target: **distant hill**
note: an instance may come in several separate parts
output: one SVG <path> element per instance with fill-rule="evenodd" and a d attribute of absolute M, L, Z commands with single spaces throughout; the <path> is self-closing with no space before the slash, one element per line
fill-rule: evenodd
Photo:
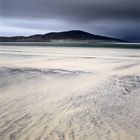
<path fill-rule="evenodd" d="M 72 31 L 58 32 L 53 32 L 45 34 L 41 35 L 43 34 L 38 34 L 30 36 L 24 37 L 26 36 L 22 36 L 6 37 L 0 37 L 0 42 L 50 42 L 56 40 L 62 40 L 66 41 L 66 40 L 70 41 L 68 40 L 77 41 L 85 41 L 87 40 L 92 41 L 96 41 L 113 42 L 125 42 L 122 40 L 118 39 L 104 36 L 96 35 L 86 32 L 78 30 L 70 30 Z"/>

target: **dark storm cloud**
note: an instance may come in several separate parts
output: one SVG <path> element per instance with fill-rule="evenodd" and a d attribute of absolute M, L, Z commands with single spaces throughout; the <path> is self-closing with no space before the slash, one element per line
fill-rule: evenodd
<path fill-rule="evenodd" d="M 1 6 L 1 16 L 9 17 L 30 18 L 58 18 L 74 20 L 87 21 L 99 19 L 127 19 L 139 20 L 140 18 L 140 7 L 139 9 L 140 1 L 138 0 L 69 0 L 71 1 L 65 0 L 0 0 Z"/>
<path fill-rule="evenodd" d="M 5 28 L 8 26 L 21 28 L 32 29 L 38 29 L 42 30 L 47 28 L 52 31 L 61 30 L 78 28 L 97 33 L 105 34 L 110 35 L 116 35 L 122 37 L 126 36 L 131 31 L 140 39 L 140 33 L 136 33 L 136 29 L 140 28 L 140 7 L 139 9 L 140 1 L 138 0 L 0 0 L 0 17 L 2 20 L 4 26 L 5 24 Z M 22 22 L 21 21 L 22 18 Z"/>

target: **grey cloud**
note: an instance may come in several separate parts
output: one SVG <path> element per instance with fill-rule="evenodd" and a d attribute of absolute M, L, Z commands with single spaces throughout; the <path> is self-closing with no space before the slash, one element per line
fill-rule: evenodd
<path fill-rule="evenodd" d="M 102 18 L 109 19 L 132 19 L 139 20 L 140 18 L 140 11 L 139 4 L 140 6 L 140 1 L 136 0 L 108 0 L 73 0 L 69 1 L 63 0 L 0 0 L 1 6 L 1 16 L 6 16 L 24 18 L 58 18 L 77 21 L 79 20 L 82 21 L 86 21 L 100 19 L 104 19 Z"/>
<path fill-rule="evenodd" d="M 116 36 L 122 38 L 128 37 L 127 33 L 133 33 L 136 38 L 140 38 L 140 34 L 136 31 L 140 28 L 140 7 L 139 9 L 140 1 L 138 0 L 0 0 L 0 15 L 1 21 L 3 25 L 13 27 L 17 27 L 23 29 L 31 29 L 36 30 L 37 28 L 41 31 L 44 30 L 44 32 L 52 30 L 52 31 L 72 29 L 81 29 L 89 31 L 95 33 L 111 35 Z"/>

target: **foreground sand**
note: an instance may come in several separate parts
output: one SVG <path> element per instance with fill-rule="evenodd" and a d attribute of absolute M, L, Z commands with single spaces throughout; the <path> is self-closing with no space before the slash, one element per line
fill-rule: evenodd
<path fill-rule="evenodd" d="M 0 140 L 82 140 L 140 140 L 140 50 L 126 49 L 104 49 L 82 48 L 34 47 L 12 46 L 0 46 Z"/>

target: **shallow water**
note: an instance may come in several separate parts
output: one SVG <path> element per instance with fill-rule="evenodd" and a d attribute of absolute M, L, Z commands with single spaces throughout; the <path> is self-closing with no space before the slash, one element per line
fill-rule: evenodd
<path fill-rule="evenodd" d="M 104 48 L 91 48 L 69 47 L 21 46 L 0 46 L 0 140 L 63 140 L 65 139 L 76 140 L 139 140 L 140 138 L 140 84 L 140 49 L 126 49 Z"/>

